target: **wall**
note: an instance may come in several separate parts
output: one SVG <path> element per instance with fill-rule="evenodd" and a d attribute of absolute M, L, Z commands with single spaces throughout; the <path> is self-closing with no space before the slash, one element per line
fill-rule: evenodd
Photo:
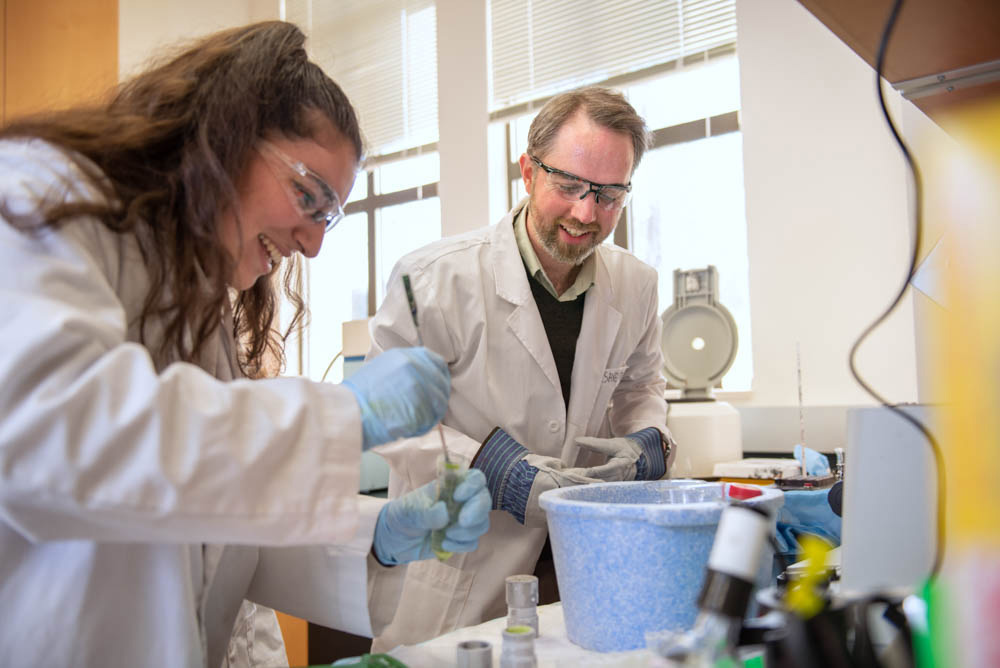
<path fill-rule="evenodd" d="M 902 118 L 905 139 L 922 172 L 924 208 L 922 249 L 924 258 L 934 250 L 934 255 L 926 258 L 927 262 L 920 265 L 913 283 L 921 288 L 914 295 L 917 355 L 918 359 L 932 362 L 918 365 L 919 402 L 924 403 L 944 403 L 946 389 L 934 382 L 935 372 L 933 361 L 941 359 L 942 352 L 933 335 L 949 305 L 945 293 L 944 278 L 954 250 L 952 239 L 955 231 L 946 229 L 955 222 L 949 217 L 934 214 L 942 211 L 952 213 L 955 204 L 944 199 L 961 191 L 953 190 L 947 158 L 959 146 L 955 140 L 913 104 L 904 104 Z M 971 219 L 982 219 L 970 212 L 963 212 Z"/>
<path fill-rule="evenodd" d="M 117 5 L 115 0 L 94 0 L 85 4 L 68 0 L 6 0 L 2 7 L 4 18 L 2 22 L 3 78 L 3 119 L 8 120 L 30 113 L 92 102 L 117 83 L 117 53 L 114 46 L 117 35 Z"/>
<path fill-rule="evenodd" d="M 142 68 L 143 64 L 156 55 L 164 48 L 222 29 L 261 20 L 279 18 L 279 0 L 238 0 L 223 2 L 207 2 L 196 0 L 172 0 L 168 3 L 157 0 L 119 0 L 119 77 L 124 78 Z"/>
<path fill-rule="evenodd" d="M 487 136 L 488 119 L 487 57 L 487 27 L 486 2 L 471 2 L 467 0 L 437 0 L 436 14 L 437 20 L 440 176 L 439 191 L 441 202 L 442 236 L 449 236 L 485 225 L 489 220 L 489 186 Z"/>
<path fill-rule="evenodd" d="M 859 333 L 886 307 L 898 288 L 906 271 L 910 241 L 907 177 L 903 161 L 880 115 L 871 68 L 794 0 L 742 0 L 737 2 L 747 205 L 755 379 L 750 404 L 760 406 L 796 405 L 797 401 L 795 346 L 800 341 L 805 403 L 813 406 L 873 403 L 850 376 L 847 363 L 849 350 Z M 917 370 L 912 297 L 907 296 L 896 313 L 870 337 L 858 356 L 858 368 L 869 383 L 893 401 L 914 401 L 917 397 Z M 898 119 L 902 105 L 913 106 L 888 89 L 889 110 Z"/>

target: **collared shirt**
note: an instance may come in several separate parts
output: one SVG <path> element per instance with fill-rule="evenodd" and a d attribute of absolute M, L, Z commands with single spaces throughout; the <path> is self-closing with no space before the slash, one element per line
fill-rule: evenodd
<path fill-rule="evenodd" d="M 530 275 L 537 281 L 554 297 L 559 301 L 572 301 L 584 293 L 594 284 L 595 268 L 595 257 L 592 253 L 584 262 L 573 284 L 564 292 L 560 296 L 544 271 L 529 238 L 526 225 L 528 206 L 526 203 L 514 220 L 514 231 L 517 244 L 523 261 Z"/>

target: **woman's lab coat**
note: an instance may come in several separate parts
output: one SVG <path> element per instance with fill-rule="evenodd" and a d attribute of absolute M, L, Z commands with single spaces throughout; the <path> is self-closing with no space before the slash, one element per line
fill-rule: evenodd
<path fill-rule="evenodd" d="M 524 200 L 497 225 L 437 242 L 404 257 L 394 270 L 384 302 L 370 324 L 373 356 L 389 348 L 416 344 L 417 336 L 401 283 L 401 273 L 410 274 L 424 345 L 445 357 L 452 375 L 452 393 L 444 425 L 449 450 L 469 461 L 493 428 L 499 425 L 532 452 L 560 458 L 568 467 L 585 463 L 575 437 L 624 435 L 653 425 L 667 434 L 656 271 L 620 248 L 601 245 L 596 251 L 595 284 L 588 290 L 574 364 L 568 412 L 564 402 L 556 366 L 513 234 L 513 221 Z M 547 535 L 545 527 L 523 527 L 506 512 L 495 511 L 490 514 L 491 526 L 474 553 L 455 555 L 445 563 L 427 561 L 410 565 L 396 619 L 374 645 L 375 651 L 422 641 L 450 630 L 506 614 L 504 584 L 506 576 L 532 572 Z M 432 479 L 441 446 L 436 429 L 423 437 L 401 441 L 376 449 L 391 464 L 390 496 L 399 495 Z"/>
<path fill-rule="evenodd" d="M 137 319 L 149 281 L 133 235 L 116 235 L 94 220 L 79 220 L 32 238 L 0 220 L 0 350 L 0 610 L 0 666 L 221 666 L 243 598 L 355 633 L 378 631 L 382 621 L 367 614 L 368 593 L 391 609 L 403 569 L 381 569 L 368 557 L 376 515 L 383 502 L 358 496 L 361 429 L 357 404 L 347 389 L 290 378 L 255 381 L 238 379 L 229 320 L 211 342 L 197 365 L 157 359 L 138 340 Z M 94 197 L 64 154 L 43 142 L 0 142 L 0 198 L 9 211 L 32 211 L 39 199 Z M 253 637 L 245 640 L 247 656 L 228 659 L 254 661 Z M 161 333 L 154 322 L 146 340 L 157 343 Z"/>

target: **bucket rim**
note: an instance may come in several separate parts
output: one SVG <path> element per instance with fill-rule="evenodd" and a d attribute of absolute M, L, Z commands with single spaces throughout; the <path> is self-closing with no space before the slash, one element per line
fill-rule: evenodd
<path fill-rule="evenodd" d="M 783 492 L 776 488 L 761 487 L 761 495 L 747 500 L 725 499 L 720 492 L 719 498 L 703 501 L 686 502 L 682 504 L 652 503 L 613 503 L 565 498 L 575 493 L 579 486 L 573 486 L 544 491 L 539 497 L 539 505 L 548 514 L 615 519 L 637 519 L 658 524 L 663 520 L 668 524 L 679 526 L 693 524 L 712 523 L 726 506 L 738 502 L 742 504 L 772 506 L 772 521 L 777 517 L 777 510 L 783 503 Z M 628 486 L 662 487 L 684 489 L 695 487 L 720 488 L 726 483 L 684 479 L 684 480 L 632 481 L 592 483 L 585 486 L 589 489 Z M 680 520 L 675 516 L 684 514 L 688 521 Z"/>

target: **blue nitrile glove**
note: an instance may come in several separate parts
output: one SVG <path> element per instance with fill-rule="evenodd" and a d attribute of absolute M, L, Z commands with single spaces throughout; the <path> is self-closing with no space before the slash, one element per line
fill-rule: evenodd
<path fill-rule="evenodd" d="M 422 435 L 442 419 L 446 412 L 450 393 L 450 373 L 444 360 L 434 352 L 422 347 L 390 349 L 365 363 L 342 384 L 352 391 L 360 406 L 363 434 L 363 450 L 401 438 Z"/>
<path fill-rule="evenodd" d="M 484 472 L 493 503 L 493 509 L 506 511 L 522 524 L 531 527 L 546 526 L 545 514 L 538 505 L 538 496 L 549 489 L 604 481 L 591 474 L 592 469 L 566 467 L 559 458 L 532 453 L 501 428 L 497 427 L 488 436 L 473 460 L 472 467 Z"/>
<path fill-rule="evenodd" d="M 827 501 L 830 488 L 809 490 L 784 490 L 784 503 L 779 512 L 777 520 L 777 539 L 783 553 L 793 554 L 799 551 L 798 536 L 807 533 L 816 535 L 828 541 L 833 546 L 840 546 L 842 519 L 834 514 Z"/>
<path fill-rule="evenodd" d="M 805 451 L 805 468 L 807 475 L 816 476 L 825 476 L 831 473 L 829 462 L 826 456 L 806 446 Z M 803 448 L 801 444 L 794 445 L 794 457 L 800 462 L 802 462 Z"/>
<path fill-rule="evenodd" d="M 579 447 L 608 456 L 608 463 L 590 469 L 590 476 L 606 481 L 659 480 L 666 472 L 666 464 L 660 431 L 654 427 L 649 427 L 624 437 L 612 438 L 579 437 L 574 440 Z"/>
<path fill-rule="evenodd" d="M 373 549 L 378 560 L 385 565 L 394 565 L 432 558 L 431 532 L 445 527 L 448 523 L 448 513 L 444 501 L 435 501 L 438 481 L 433 481 L 388 503 L 380 511 L 374 534 Z M 489 513 L 492 503 L 482 471 L 470 470 L 463 481 L 455 488 L 454 499 L 463 504 L 455 524 L 447 528 L 441 549 L 450 552 L 469 552 L 478 548 L 478 538 L 489 529 Z"/>

